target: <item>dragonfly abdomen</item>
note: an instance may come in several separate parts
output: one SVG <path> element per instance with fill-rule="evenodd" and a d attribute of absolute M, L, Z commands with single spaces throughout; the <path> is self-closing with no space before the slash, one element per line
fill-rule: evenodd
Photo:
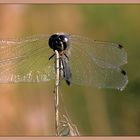
<path fill-rule="evenodd" d="M 63 74 L 62 75 L 64 79 L 65 79 L 67 84 L 70 85 L 72 80 L 72 75 L 69 64 L 68 65 L 68 60 L 65 56 L 61 56 L 60 59 L 60 65 L 62 68 L 62 72 Z"/>

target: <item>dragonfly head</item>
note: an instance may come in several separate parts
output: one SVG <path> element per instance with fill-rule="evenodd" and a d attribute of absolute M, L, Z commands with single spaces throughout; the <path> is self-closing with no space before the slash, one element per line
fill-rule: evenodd
<path fill-rule="evenodd" d="M 69 39 L 68 35 L 67 35 L 63 33 L 57 33 L 55 34 L 54 34 L 50 36 L 48 44 L 49 44 L 50 48 L 54 50 L 55 51 L 56 49 L 59 53 L 60 52 L 66 49 L 67 47 L 68 49 L 69 43 Z"/>

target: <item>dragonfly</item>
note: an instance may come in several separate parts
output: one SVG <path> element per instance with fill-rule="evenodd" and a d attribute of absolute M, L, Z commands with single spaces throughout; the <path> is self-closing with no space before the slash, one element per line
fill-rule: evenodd
<path fill-rule="evenodd" d="M 114 88 L 119 90 L 123 90 L 126 86 L 128 82 L 128 78 L 126 72 L 122 68 L 123 65 L 127 63 L 127 54 L 122 45 L 116 43 L 112 43 L 104 41 L 93 40 L 86 37 L 64 33 L 55 33 L 53 34 L 44 34 L 32 36 L 27 37 L 19 39 L 4 39 L 0 40 L 0 83 L 20 83 L 20 82 L 24 83 L 30 82 L 34 83 L 43 82 L 47 82 L 55 78 L 55 65 L 54 61 L 52 61 L 55 55 L 54 51 L 57 50 L 60 56 L 61 70 L 61 79 L 64 79 L 69 86 L 74 83 L 79 85 L 88 86 L 95 86 L 99 88 Z"/>

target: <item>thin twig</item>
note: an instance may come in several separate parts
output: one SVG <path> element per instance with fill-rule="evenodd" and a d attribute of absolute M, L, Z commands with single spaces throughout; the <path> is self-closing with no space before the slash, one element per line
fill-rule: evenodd
<path fill-rule="evenodd" d="M 55 84 L 54 96 L 55 102 L 55 126 L 56 136 L 80 136 L 80 135 L 75 124 L 73 124 L 69 118 L 67 113 L 65 109 L 64 112 L 61 112 L 60 107 L 61 106 L 59 102 L 59 92 L 60 78 L 61 74 L 60 73 L 61 64 L 60 63 L 60 58 L 59 54 L 57 50 L 55 50 L 55 67 L 56 71 Z M 61 100 L 61 95 L 60 98 Z M 65 114 L 67 115 L 64 115 Z"/>
<path fill-rule="evenodd" d="M 59 54 L 57 50 L 55 50 L 55 57 L 56 55 L 55 60 L 56 73 L 55 86 L 55 90 L 54 95 L 55 93 L 54 97 L 55 95 L 55 126 L 56 134 L 58 137 L 58 133 L 59 119 L 59 89 L 60 75 L 59 76 L 60 72 L 59 59 Z"/>

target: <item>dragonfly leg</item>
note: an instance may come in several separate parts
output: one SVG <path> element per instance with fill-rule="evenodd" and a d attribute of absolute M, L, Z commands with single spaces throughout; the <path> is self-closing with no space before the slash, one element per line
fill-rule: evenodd
<path fill-rule="evenodd" d="M 64 54 L 69 61 L 69 58 L 65 52 Z"/>
<path fill-rule="evenodd" d="M 55 52 L 53 55 L 49 57 L 49 60 L 55 56 Z"/>

